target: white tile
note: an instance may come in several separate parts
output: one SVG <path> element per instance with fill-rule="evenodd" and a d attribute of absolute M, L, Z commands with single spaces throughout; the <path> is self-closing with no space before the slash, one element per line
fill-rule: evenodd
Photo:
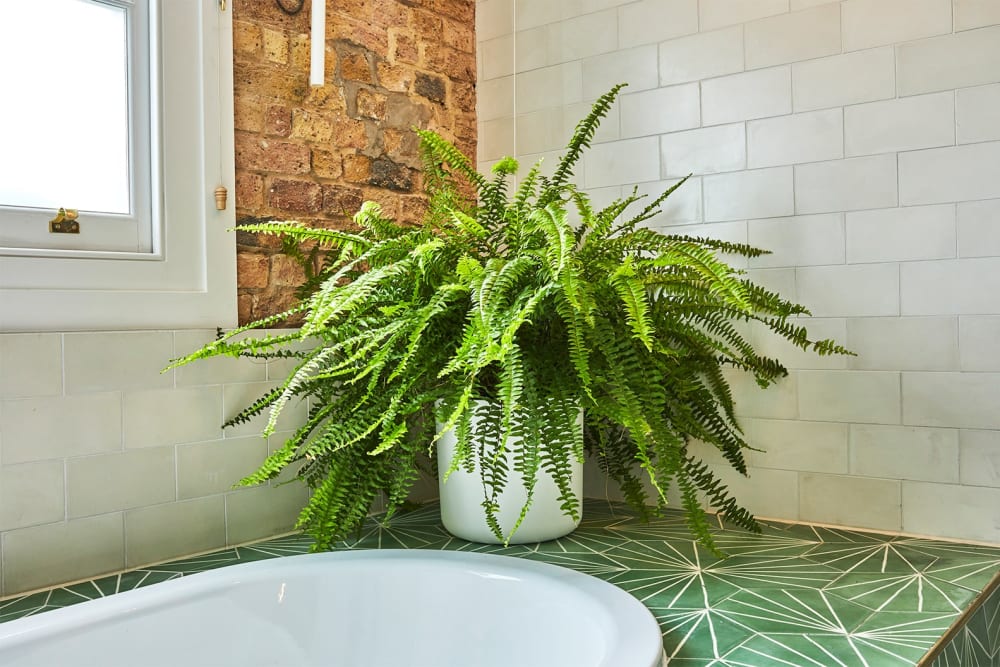
<path fill-rule="evenodd" d="M 841 8 L 835 4 L 827 4 L 810 9 L 758 20 L 745 25 L 746 67 L 752 69 L 807 60 L 841 53 Z"/>
<path fill-rule="evenodd" d="M 568 137 L 563 137 L 564 121 L 563 109 L 558 107 L 551 107 L 524 114 L 518 115 L 516 122 L 516 151 L 518 155 L 556 150 L 564 146 Z M 510 132 L 513 136 L 513 126 Z M 479 142 L 484 141 L 481 136 Z"/>
<path fill-rule="evenodd" d="M 660 228 L 673 225 L 686 225 L 702 221 L 702 183 L 700 178 L 695 177 L 688 180 L 670 195 L 661 206 L 661 212 L 646 222 L 646 226 L 653 228 Z M 647 202 L 658 197 L 669 188 L 676 184 L 678 180 L 669 180 L 638 184 L 637 194 L 647 196 Z"/>
<path fill-rule="evenodd" d="M 3 537 L 4 593 L 8 595 L 71 581 L 89 578 L 124 569 L 124 551 L 121 513 L 116 513 L 91 518 L 50 524 L 6 532 Z"/>
<path fill-rule="evenodd" d="M 801 214 L 893 207 L 897 205 L 897 177 L 896 156 L 891 154 L 800 165 L 795 165 L 795 212 Z"/>
<path fill-rule="evenodd" d="M 910 262 L 900 264 L 901 315 L 933 315 L 944 314 L 967 315 L 1000 313 L 1000 258 L 974 258 L 969 259 Z"/>
<path fill-rule="evenodd" d="M 809 266 L 844 263 L 844 223 L 842 214 L 823 214 L 748 221 L 748 237 L 750 245 L 771 251 L 771 254 L 751 259 L 749 265 L 758 268 L 777 267 Z"/>
<path fill-rule="evenodd" d="M 3 531 L 59 521 L 65 518 L 64 468 L 62 461 L 47 461 L 0 467 L 0 531 Z"/>
<path fill-rule="evenodd" d="M 960 31 L 997 24 L 1000 24 L 1000 4 L 993 0 L 954 0 L 954 12 L 955 30 Z"/>
<path fill-rule="evenodd" d="M 818 355 L 815 351 L 802 349 L 790 342 L 782 336 L 772 331 L 762 324 L 756 323 L 751 327 L 751 342 L 759 354 L 777 359 L 788 369 L 808 369 L 843 370 L 848 368 L 848 357 L 841 355 Z M 846 320 L 841 318 L 804 318 L 795 322 L 796 325 L 805 326 L 811 341 L 831 339 L 844 346 L 847 339 L 846 328 Z"/>
<path fill-rule="evenodd" d="M 956 90 L 957 136 L 958 143 L 967 143 L 1000 140 L 1000 84 L 982 86 Z"/>
<path fill-rule="evenodd" d="M 750 445 L 763 451 L 749 451 L 749 463 L 758 468 L 773 468 L 787 470 L 832 473 L 848 473 L 848 425 L 843 423 L 753 419 L 746 422 Z"/>
<path fill-rule="evenodd" d="M 514 76 L 510 76 L 502 78 L 477 82 L 477 117 L 480 122 L 513 115 L 515 111 L 514 104 Z M 175 333 L 175 337 L 179 334 Z"/>
<path fill-rule="evenodd" d="M 72 458 L 66 462 L 66 480 L 67 514 L 70 519 L 172 501 L 176 495 L 176 486 L 174 448 L 167 446 L 93 456 Z"/>
<path fill-rule="evenodd" d="M 475 29 L 477 41 L 484 41 L 514 32 L 514 0 L 482 0 L 475 5 Z"/>
<path fill-rule="evenodd" d="M 841 109 L 830 109 L 747 122 L 748 167 L 755 168 L 837 159 L 844 156 L 844 119 Z"/>
<path fill-rule="evenodd" d="M 850 368 L 866 370 L 958 370 L 958 323 L 955 317 L 879 317 L 875 318 L 852 318 L 848 320 L 846 346 L 858 355 L 849 361 Z"/>
<path fill-rule="evenodd" d="M 844 51 L 852 51 L 950 33 L 952 29 L 952 13 L 951 0 L 846 0 L 842 3 Z"/>
<path fill-rule="evenodd" d="M 898 45 L 897 50 L 897 86 L 899 95 L 909 95 L 1000 82 L 1000 25 Z"/>
<path fill-rule="evenodd" d="M 485 121 L 479 124 L 479 132 L 477 144 L 477 156 L 479 160 L 494 161 L 506 156 L 515 154 L 515 123 L 514 118 L 508 117 Z"/>
<path fill-rule="evenodd" d="M 901 481 L 859 477 L 803 473 L 799 477 L 800 520 L 853 527 L 893 531 L 901 529 Z"/>
<path fill-rule="evenodd" d="M 584 171 L 585 188 L 592 188 L 648 181 L 653 181 L 659 178 L 659 149 L 658 138 L 654 136 L 635 139 L 624 140 L 594 145 L 588 153 Z"/>
<path fill-rule="evenodd" d="M 4 401 L 0 410 L 0 431 L 3 435 L 2 460 L 3 465 L 122 450 L 122 429 L 121 394 L 116 392 L 63 397 L 13 400 Z"/>
<path fill-rule="evenodd" d="M 538 2 L 538 0 L 516 0 L 515 5 L 516 27 L 520 30 L 558 21 L 563 18 L 563 2 Z"/>
<path fill-rule="evenodd" d="M 578 123 L 588 116 L 595 100 L 565 105 L 562 108 L 563 121 L 562 128 L 557 132 L 558 148 L 563 148 L 569 141 L 573 134 Z M 622 138 L 620 129 L 621 105 L 621 96 L 611 106 L 595 132 L 593 140 L 594 143 L 601 143 Z"/>
<path fill-rule="evenodd" d="M 632 92 L 654 88 L 658 86 L 658 65 L 656 45 L 647 45 L 618 51 L 614 53 L 597 56 L 582 61 L 582 99 L 595 99 L 607 92 L 614 86 L 620 83 L 628 83 L 629 87 L 623 92 Z M 518 102 L 520 112 L 520 96 Z"/>
<path fill-rule="evenodd" d="M 224 416 L 225 420 L 233 418 L 242 410 L 266 394 L 275 384 L 265 382 L 261 383 L 238 384 L 224 385 L 223 390 Z M 291 430 L 304 423 L 307 417 L 307 402 L 294 397 L 285 406 L 277 423 L 277 430 Z M 225 438 L 240 437 L 258 434 L 262 432 L 269 418 L 269 409 L 246 423 L 230 427 L 225 430 Z"/>
<path fill-rule="evenodd" d="M 749 274 L 749 279 L 763 288 L 776 293 L 786 300 L 796 300 L 796 269 L 788 268 L 779 269 L 750 269 Z"/>
<path fill-rule="evenodd" d="M 792 167 L 778 167 L 769 169 L 763 169 L 704 176 L 705 221 L 717 221 L 785 216 L 794 214 Z"/>
<path fill-rule="evenodd" d="M 1000 431 L 961 430 L 959 434 L 960 458 L 960 480 L 963 485 L 982 486 L 1000 488 Z"/>
<path fill-rule="evenodd" d="M 294 527 L 299 513 L 308 501 L 308 489 L 301 481 L 277 487 L 260 487 L 226 495 L 227 530 L 229 544 L 233 545 L 261 539 L 274 535 L 290 532 Z"/>
<path fill-rule="evenodd" d="M 909 533 L 939 537 L 947 537 L 996 543 L 1000 540 L 1000 489 L 922 482 L 903 482 L 903 530 Z"/>
<path fill-rule="evenodd" d="M 607 10 L 573 17 L 549 27 L 550 46 L 549 51 L 549 65 L 577 60 L 592 56 L 616 51 L 619 47 L 617 36 L 617 28 L 618 14 L 616 9 Z"/>
<path fill-rule="evenodd" d="M 1000 315 L 985 315 L 983 316 L 962 316 L 959 320 L 959 338 L 960 370 L 970 372 L 1000 372 Z"/>
<path fill-rule="evenodd" d="M 668 85 L 704 79 L 744 71 L 744 53 L 743 30 L 741 26 L 732 27 L 671 40 L 659 44 L 659 71 L 660 85 Z"/>
<path fill-rule="evenodd" d="M 786 114 L 792 111 L 790 66 L 778 67 L 731 75 L 702 82 L 702 104 L 703 124 L 713 125 Z"/>
<path fill-rule="evenodd" d="M 903 372 L 903 423 L 909 425 L 978 429 L 1000 429 L 1000 412 L 996 408 L 996 398 L 1000 393 L 1000 373 L 941 373 Z"/>
<path fill-rule="evenodd" d="M 656 89 L 622 96 L 621 101 L 621 129 L 623 137 L 635 137 L 661 134 L 700 126 L 700 97 L 698 84 L 691 83 L 682 85 Z"/>
<path fill-rule="evenodd" d="M 956 234 L 955 207 L 951 205 L 930 206 L 894 208 L 846 213 L 847 245 L 847 262 L 854 263 L 951 258 L 956 254 Z"/>
<path fill-rule="evenodd" d="M 700 0 L 700 29 L 706 31 L 723 26 L 747 22 L 760 18 L 784 13 L 789 11 L 789 0 Z"/>
<path fill-rule="evenodd" d="M 173 357 L 173 332 L 125 332 L 69 333 L 64 335 L 65 390 L 67 394 L 139 388 L 169 387 L 173 385 L 173 372 L 160 373 Z"/>
<path fill-rule="evenodd" d="M 550 47 L 552 40 L 550 33 L 558 28 L 558 26 L 547 25 L 527 30 L 519 30 L 516 34 L 513 53 L 510 54 L 515 72 L 519 74 L 523 72 L 555 64 L 555 60 L 550 57 Z M 484 49 L 483 58 L 487 56 Z"/>
<path fill-rule="evenodd" d="M 1000 256 L 1000 199 L 983 201 L 959 203 L 957 207 L 958 227 L 958 253 L 960 257 L 993 256 Z"/>
<path fill-rule="evenodd" d="M 898 424 L 900 420 L 900 397 L 899 374 L 890 372 L 802 370 L 798 372 L 798 398 L 800 418 L 806 420 L 859 423 Z"/>
<path fill-rule="evenodd" d="M 834 3 L 839 4 L 840 0 L 791 0 L 790 8 L 792 12 L 820 5 Z"/>
<path fill-rule="evenodd" d="M 548 107 L 555 107 L 584 100 L 583 89 L 582 67 L 580 62 L 572 62 L 520 73 L 515 77 L 514 86 L 518 114 Z M 593 97 L 599 96 L 605 89 Z"/>
<path fill-rule="evenodd" d="M 797 395 L 797 373 L 791 373 L 765 389 L 760 388 L 751 375 L 743 372 L 733 371 L 725 374 L 730 383 L 734 398 L 736 415 L 743 417 L 774 419 L 793 419 L 798 416 Z"/>
<path fill-rule="evenodd" d="M 955 141 L 955 105 L 953 92 L 939 93 L 845 107 L 844 114 L 845 146 L 848 156 L 864 155 L 953 145 Z"/>
<path fill-rule="evenodd" d="M 229 356 L 198 360 L 175 370 L 177 386 L 214 385 L 232 382 L 250 382 L 266 380 L 266 363 L 262 360 L 227 357 Z M 204 330 L 174 331 L 174 357 L 180 357 L 188 355 L 215 339 L 215 332 Z"/>
<path fill-rule="evenodd" d="M 267 456 L 267 444 L 265 440 L 256 436 L 241 438 L 228 438 L 224 440 L 177 446 L 177 483 L 178 499 L 184 499 L 205 496 L 228 491 L 243 478 L 257 470 Z"/>
<path fill-rule="evenodd" d="M 187 501 L 157 505 L 126 511 L 125 516 L 125 536 L 127 551 L 126 567 L 131 568 L 226 546 L 225 497 L 218 495 Z"/>
<path fill-rule="evenodd" d="M 957 482 L 959 477 L 959 447 L 958 430 L 917 427 L 855 424 L 850 426 L 850 472 L 856 475 L 894 479 L 945 482 Z"/>
<path fill-rule="evenodd" d="M 513 33 L 501 37 L 480 43 L 477 45 L 482 61 L 482 69 L 480 79 L 485 80 L 492 80 L 513 75 L 516 69 L 515 57 L 520 54 L 515 53 L 515 42 Z"/>
<path fill-rule="evenodd" d="M 149 447 L 222 438 L 222 386 L 211 386 L 132 392 L 126 392 L 124 404 L 124 431 L 126 448 Z"/>
<path fill-rule="evenodd" d="M 724 483 L 737 502 L 758 517 L 789 520 L 797 520 L 798 474 L 792 471 L 763 468 L 748 468 L 748 476 L 744 477 L 728 465 L 709 465 L 710 470 Z"/>
<path fill-rule="evenodd" d="M 899 314 L 899 272 L 896 264 L 868 264 L 856 265 L 812 267 L 796 268 L 797 301 L 809 309 L 815 317 L 895 316 Z"/>
<path fill-rule="evenodd" d="M 623 48 L 665 40 L 698 32 L 698 0 L 641 0 L 619 8 L 618 12 L 619 46 Z"/>
<path fill-rule="evenodd" d="M 62 339 L 60 334 L 26 333 L 28 334 L 0 334 L 0 398 L 7 398 L 58 395 L 62 393 Z"/>
<path fill-rule="evenodd" d="M 893 47 L 884 47 L 796 63 L 792 67 L 792 81 L 794 108 L 796 112 L 891 98 L 895 96 L 895 61 Z"/>
<path fill-rule="evenodd" d="M 663 135 L 660 140 L 661 160 L 667 176 L 683 177 L 690 173 L 705 174 L 740 170 L 746 168 L 746 147 L 745 124 L 737 123 Z"/>

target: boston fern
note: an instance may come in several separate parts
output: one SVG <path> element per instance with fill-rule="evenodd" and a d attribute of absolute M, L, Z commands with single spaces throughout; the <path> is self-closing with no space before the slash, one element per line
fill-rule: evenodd
<path fill-rule="evenodd" d="M 510 480 L 524 477 L 530 503 L 536 475 L 543 469 L 554 476 L 566 514 L 579 512 L 569 484 L 569 459 L 589 452 L 621 487 L 627 500 L 645 514 L 665 505 L 670 485 L 677 485 L 691 533 L 716 553 L 702 501 L 707 500 L 726 520 L 751 530 L 760 530 L 751 514 L 737 504 L 707 466 L 688 450 L 692 439 L 715 445 L 738 472 L 747 472 L 742 450 L 748 446 L 736 421 L 726 367 L 750 373 L 763 388 L 787 373 L 777 360 L 758 355 L 742 333 L 745 323 L 756 321 L 800 347 L 824 354 L 847 352 L 830 340 L 810 341 L 805 330 L 789 319 L 807 310 L 755 285 L 718 257 L 722 252 L 756 258 L 764 252 L 746 245 L 663 233 L 644 226 L 682 181 L 645 205 L 635 192 L 597 211 L 571 180 L 572 171 L 622 86 L 601 97 L 577 127 L 563 157 L 548 177 L 536 163 L 509 192 L 518 163 L 509 157 L 497 163 L 490 178 L 478 174 L 464 155 L 434 132 L 420 131 L 430 211 L 420 226 L 385 219 L 376 203 L 366 202 L 356 216 L 357 232 L 310 228 L 294 222 L 267 222 L 240 226 L 243 231 L 271 234 L 325 249 L 327 262 L 313 292 L 291 310 L 232 331 L 173 365 L 219 355 L 299 358 L 287 380 L 234 417 L 234 424 L 269 411 L 265 435 L 273 432 L 278 417 L 290 400 L 308 399 L 308 419 L 243 485 L 260 484 L 292 466 L 313 492 L 298 521 L 322 550 L 361 524 L 377 496 L 384 494 L 390 514 L 403 504 L 418 474 L 422 455 L 432 453 L 439 433 L 453 428 L 458 441 L 453 469 L 482 466 L 484 509 L 493 532 L 503 540 L 496 518 L 498 494 Z M 299 330 L 244 338 L 246 330 L 268 327 L 292 315 L 303 320 Z"/>

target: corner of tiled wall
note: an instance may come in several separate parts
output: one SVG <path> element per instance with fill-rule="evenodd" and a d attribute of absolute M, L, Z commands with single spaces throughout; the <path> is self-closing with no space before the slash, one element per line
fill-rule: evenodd
<path fill-rule="evenodd" d="M 749 453 L 750 479 L 739 478 L 711 451 L 703 453 L 740 499 L 763 516 L 1000 543 L 1000 111 L 1000 2 L 965 0 L 578 0 L 571 2 L 516 0 L 513 69 L 506 33 L 481 52 L 480 70 L 504 85 L 496 106 L 481 108 L 480 159 L 497 157 L 512 141 L 522 162 L 553 153 L 594 98 L 623 80 L 629 83 L 577 175 L 589 194 L 602 203 L 635 186 L 649 194 L 691 172 L 693 176 L 652 224 L 663 229 L 749 243 L 774 251 L 745 265 L 753 280 L 809 307 L 814 315 L 803 322 L 816 337 L 833 337 L 858 353 L 858 357 L 819 357 L 803 353 L 759 330 L 750 331 L 755 344 L 787 364 L 791 375 L 766 393 L 736 374 L 732 377 L 749 442 L 768 451 Z M 605 495 L 604 483 L 592 478 L 587 493 Z M 478 6 L 509 7 L 510 2 L 487 0 Z M 508 114 L 516 96 L 513 129 Z"/>
<path fill-rule="evenodd" d="M 191 352 L 214 337 L 213 330 L 15 334 L 0 334 L 0 593 L 7 595 L 257 539 L 291 530 L 307 491 L 299 484 L 232 490 L 232 485 L 255 468 L 287 432 L 273 435 L 271 444 L 260 437 L 260 422 L 223 430 L 220 424 L 283 377 L 281 362 L 267 363 L 241 359 L 209 359 L 165 373 L 159 371 L 170 359 Z M 290 429 L 305 407 L 292 405 L 284 427 Z"/>

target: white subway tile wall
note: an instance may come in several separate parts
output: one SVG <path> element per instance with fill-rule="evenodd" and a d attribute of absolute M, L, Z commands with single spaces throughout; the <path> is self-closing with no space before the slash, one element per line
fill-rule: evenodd
<path fill-rule="evenodd" d="M 752 445 L 768 451 L 750 453 L 751 479 L 735 477 L 713 458 L 711 464 L 762 515 L 1000 543 L 1000 303 L 1000 1 L 986 0 L 517 0 L 513 4 L 517 62 L 535 61 L 533 68 L 518 74 L 517 95 L 504 97 L 516 122 L 518 157 L 557 153 L 567 136 L 549 137 L 558 116 L 534 113 L 554 106 L 563 110 L 565 135 L 595 98 L 619 82 L 631 83 L 584 165 L 586 188 L 606 200 L 632 189 L 651 195 L 692 173 L 650 227 L 743 241 L 772 250 L 772 254 L 740 264 L 753 280 L 809 307 L 814 317 L 800 320 L 818 338 L 833 337 L 858 355 L 820 357 L 795 348 L 758 326 L 750 331 L 761 352 L 780 358 L 791 376 L 764 392 L 743 375 L 731 374 L 738 407 Z M 569 28 L 586 44 L 553 47 Z M 482 93 L 495 116 L 492 91 Z"/>
<path fill-rule="evenodd" d="M 159 371 L 173 358 L 191 352 L 215 337 L 215 331 L 185 330 L 181 331 L 22 334 L 0 334 L 0 532 L 1 595 L 13 594 L 291 531 L 307 495 L 302 483 L 235 490 L 231 487 L 263 461 L 268 451 L 268 442 L 260 436 L 260 422 L 223 432 L 222 422 L 268 387 L 267 362 L 217 358 L 163 374 Z M 256 500 L 232 500 L 236 512 L 227 516 L 229 498 L 252 493 Z M 286 436 L 303 408 L 295 405 L 291 421 L 283 421 Z"/>

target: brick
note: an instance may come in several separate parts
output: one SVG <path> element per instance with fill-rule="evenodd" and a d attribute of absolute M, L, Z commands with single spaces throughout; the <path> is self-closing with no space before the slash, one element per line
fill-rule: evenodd
<path fill-rule="evenodd" d="M 418 41 L 437 41 L 441 37 L 444 22 L 442 18 L 430 12 L 421 10 L 413 11 L 413 23 L 416 36 Z"/>
<path fill-rule="evenodd" d="M 289 63 L 291 67 L 298 71 L 305 72 L 309 70 L 311 63 L 311 39 L 307 33 L 293 35 L 289 40 Z M 335 53 L 327 47 L 326 52 L 327 68 L 332 64 L 329 61 L 335 57 Z"/>
<path fill-rule="evenodd" d="M 312 152 L 312 163 L 313 173 L 318 177 L 326 179 L 339 179 L 343 174 L 342 162 L 339 154 L 330 151 L 314 148 Z"/>
<path fill-rule="evenodd" d="M 371 118 L 377 120 L 381 120 L 385 118 L 387 109 L 387 99 L 385 95 L 371 91 L 367 89 L 360 89 L 357 94 L 356 103 L 357 115 L 361 117 Z"/>
<path fill-rule="evenodd" d="M 387 128 L 383 132 L 383 148 L 388 156 L 398 161 L 403 161 L 419 157 L 418 153 L 419 139 L 417 134 L 412 131 Z"/>
<path fill-rule="evenodd" d="M 314 182 L 288 179 L 272 179 L 268 193 L 268 206 L 281 211 L 319 213 L 322 207 L 322 187 Z"/>
<path fill-rule="evenodd" d="M 336 21 L 332 21 L 328 18 L 327 39 L 342 44 L 348 44 L 367 49 L 375 53 L 386 53 L 388 46 L 388 36 L 386 30 L 378 26 L 372 26 L 370 20 L 359 21 L 341 14 Z"/>
<path fill-rule="evenodd" d="M 445 103 L 446 93 L 446 88 L 445 81 L 439 77 L 422 73 L 417 73 L 414 86 L 414 92 L 434 102 L 441 104 Z"/>
<path fill-rule="evenodd" d="M 264 133 L 268 135 L 286 137 L 290 135 L 292 114 L 288 107 L 279 105 L 270 105 L 264 113 L 263 126 Z"/>
<path fill-rule="evenodd" d="M 372 21 L 378 25 L 386 27 L 399 26 L 406 26 L 409 20 L 410 10 L 405 4 L 401 4 L 398 0 L 375 0 L 370 2 L 372 9 Z"/>
<path fill-rule="evenodd" d="M 374 186 L 401 192 L 410 192 L 413 188 L 413 170 L 386 158 L 379 158 L 372 161 L 370 183 Z"/>
<path fill-rule="evenodd" d="M 239 287 L 246 288 L 264 288 L 268 286 L 269 272 L 269 268 L 268 259 L 266 255 L 255 253 L 237 253 L 237 272 Z"/>
<path fill-rule="evenodd" d="M 255 96 L 241 96 L 234 99 L 234 126 L 236 130 L 241 130 L 249 132 L 258 132 L 262 131 L 264 124 L 264 114 L 260 98 Z"/>
<path fill-rule="evenodd" d="M 428 4 L 437 12 L 453 18 L 467 25 L 474 25 L 475 15 L 475 7 L 474 0 L 428 0 Z"/>
<path fill-rule="evenodd" d="M 265 58 L 270 61 L 283 64 L 287 64 L 289 57 L 289 44 L 288 39 L 284 33 L 266 28 L 263 31 L 263 46 Z"/>
<path fill-rule="evenodd" d="M 377 65 L 377 79 L 380 86 L 390 91 L 397 92 L 407 92 L 412 84 L 417 74 L 409 66 L 398 64 L 392 64 L 388 62 L 379 62 Z"/>
<path fill-rule="evenodd" d="M 417 64 L 419 61 L 419 51 L 417 46 L 417 42 L 412 33 L 408 32 L 395 31 L 389 31 L 389 49 L 388 54 L 391 61 L 399 61 L 410 64 Z"/>
<path fill-rule="evenodd" d="M 236 162 L 246 169 L 273 173 L 296 174 L 308 173 L 310 169 L 309 149 L 301 145 L 264 139 L 237 133 L 236 140 Z"/>
<path fill-rule="evenodd" d="M 474 54 L 461 52 L 455 49 L 430 42 L 422 42 L 426 64 L 429 69 L 443 73 L 453 79 L 472 82 L 476 80 L 476 64 Z"/>
<path fill-rule="evenodd" d="M 234 53 L 238 54 L 254 56 L 260 53 L 263 47 L 263 38 L 261 28 L 255 24 L 242 21 L 234 21 L 233 26 L 233 33 Z"/>
<path fill-rule="evenodd" d="M 323 143 L 329 142 L 333 135 L 333 124 L 331 120 L 318 113 L 302 109 L 295 109 L 292 113 L 291 131 L 290 138 L 295 139 L 301 139 L 312 142 Z"/>
<path fill-rule="evenodd" d="M 264 182 L 263 177 L 256 174 L 247 173 L 242 171 L 237 173 L 235 182 L 236 184 L 236 205 L 237 209 L 252 210 L 250 211 L 259 210 L 263 205 L 263 196 Z"/>
<path fill-rule="evenodd" d="M 249 294 L 240 294 L 237 299 L 238 303 L 238 321 L 241 323 L 247 323 L 252 321 L 253 297 Z"/>
<path fill-rule="evenodd" d="M 371 159 L 365 155 L 355 154 L 345 155 L 343 159 L 343 171 L 345 180 L 354 183 L 368 183 L 371 176 Z"/>
<path fill-rule="evenodd" d="M 401 96 L 391 96 L 388 101 L 388 108 L 384 126 L 401 129 L 409 129 L 413 127 L 425 127 L 432 116 L 430 108 L 426 105 L 417 103 L 412 99 Z"/>
<path fill-rule="evenodd" d="M 423 196 L 409 196 L 400 198 L 400 210 L 397 218 L 400 222 L 404 222 L 416 224 L 422 222 L 427 210 L 428 202 Z"/>
<path fill-rule="evenodd" d="M 291 286 L 296 287 L 305 282 L 305 275 L 303 267 L 293 258 L 287 255 L 278 254 L 271 257 L 271 282 L 277 286 Z"/>
<path fill-rule="evenodd" d="M 476 102 L 477 98 L 476 91 L 476 87 L 474 83 L 456 81 L 451 84 L 451 106 L 455 109 L 471 114 L 476 113 Z"/>
<path fill-rule="evenodd" d="M 338 147 L 346 148 L 361 149 L 367 148 L 368 144 L 367 132 L 363 121 L 358 120 L 345 117 L 339 117 L 334 120 L 333 136 Z"/>
<path fill-rule="evenodd" d="M 374 79 L 369 61 L 365 53 L 358 51 L 340 51 L 340 69 L 341 75 L 344 79 L 366 83 L 374 83 Z"/>
<path fill-rule="evenodd" d="M 361 189 L 339 185 L 323 185 L 323 210 L 328 215 L 352 217 L 359 209 L 364 200 L 363 193 Z"/>
<path fill-rule="evenodd" d="M 454 21 L 446 20 L 443 23 L 442 41 L 448 46 L 461 51 L 472 53 L 475 51 L 475 39 L 471 24 L 466 24 Z"/>

